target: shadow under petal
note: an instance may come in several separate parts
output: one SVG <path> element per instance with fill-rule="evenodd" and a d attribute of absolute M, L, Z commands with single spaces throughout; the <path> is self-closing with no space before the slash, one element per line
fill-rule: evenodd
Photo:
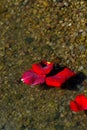
<path fill-rule="evenodd" d="M 87 117 L 87 110 L 84 111 L 84 112 Z"/>
<path fill-rule="evenodd" d="M 81 72 L 78 73 L 74 76 L 72 77 L 63 84 L 61 88 L 63 89 L 67 89 L 77 91 L 81 89 L 82 89 L 83 85 L 82 87 L 82 83 L 87 77 L 87 76 L 86 76 Z"/>

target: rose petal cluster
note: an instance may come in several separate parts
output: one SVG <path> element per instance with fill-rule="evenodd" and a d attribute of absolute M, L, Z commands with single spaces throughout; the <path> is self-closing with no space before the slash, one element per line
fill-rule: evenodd
<path fill-rule="evenodd" d="M 32 68 L 29 70 L 23 73 L 22 78 L 21 76 L 21 81 L 26 84 L 34 86 L 37 85 L 41 84 L 46 83 L 47 86 L 50 87 L 55 87 L 60 88 L 67 80 L 76 75 L 72 70 L 66 67 L 62 70 L 58 72 L 56 73 L 58 74 L 53 75 L 49 75 L 48 77 L 48 75 L 52 70 L 53 72 L 54 64 L 53 62 L 41 61 L 41 62 L 33 64 L 32 63 Z M 87 110 L 87 97 L 83 94 L 79 94 L 81 95 L 77 95 L 75 99 L 71 101 L 70 102 L 70 109 L 75 112 L 84 111 L 82 110 Z"/>
<path fill-rule="evenodd" d="M 41 61 L 41 62 L 33 64 L 32 63 L 32 68 L 29 70 L 23 73 L 25 74 L 22 75 L 21 82 L 22 80 L 25 84 L 34 85 L 46 83 L 49 87 L 61 87 L 64 82 L 65 82 L 70 78 L 76 74 L 68 68 L 67 67 L 63 69 L 63 70 L 59 72 L 55 75 L 51 76 L 52 75 L 48 76 L 46 75 L 48 74 L 53 70 L 54 64 L 53 62 Z"/>

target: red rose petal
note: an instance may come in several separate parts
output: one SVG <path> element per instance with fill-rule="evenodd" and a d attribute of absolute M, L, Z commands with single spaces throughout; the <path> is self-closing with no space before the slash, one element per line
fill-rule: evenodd
<path fill-rule="evenodd" d="M 41 63 L 37 63 L 32 65 L 32 68 L 34 72 L 36 72 L 37 74 L 44 75 L 44 74 L 47 74 L 50 73 L 50 71 L 53 69 L 53 63 L 52 62 L 46 62 L 44 61 L 42 66 Z M 43 66 L 44 65 L 44 66 Z"/>
<path fill-rule="evenodd" d="M 77 104 L 73 101 L 71 101 L 70 104 L 70 108 L 71 110 L 76 112 L 80 111 L 77 106 Z"/>
<path fill-rule="evenodd" d="M 31 70 L 24 72 L 24 74 L 22 75 L 21 82 L 22 80 L 25 84 L 34 85 L 41 84 L 45 82 L 45 75 L 40 75 L 36 74 L 33 70 Z"/>
<path fill-rule="evenodd" d="M 54 76 L 47 77 L 46 79 L 46 83 L 48 86 L 61 87 L 63 83 L 71 77 L 75 75 L 76 74 L 69 69 L 70 68 L 66 68 Z"/>
<path fill-rule="evenodd" d="M 70 106 L 71 110 L 75 111 L 76 112 L 82 111 L 83 110 L 87 110 L 87 99 L 85 95 L 81 94 L 79 95 L 77 95 L 74 101 L 73 99 L 70 103 Z"/>
<path fill-rule="evenodd" d="M 81 95 L 76 96 L 75 100 L 77 104 L 79 104 L 82 108 L 82 109 L 86 110 L 87 108 L 87 97 L 85 95 L 81 94 Z"/>

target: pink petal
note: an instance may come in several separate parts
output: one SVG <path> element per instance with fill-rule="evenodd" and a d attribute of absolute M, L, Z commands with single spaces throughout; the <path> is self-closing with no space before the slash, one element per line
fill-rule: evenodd
<path fill-rule="evenodd" d="M 32 85 L 36 85 L 41 84 L 45 82 L 45 75 L 40 75 L 36 74 L 33 70 L 31 70 L 24 72 L 24 74 L 22 76 L 21 81 L 22 81 L 26 84 Z"/>

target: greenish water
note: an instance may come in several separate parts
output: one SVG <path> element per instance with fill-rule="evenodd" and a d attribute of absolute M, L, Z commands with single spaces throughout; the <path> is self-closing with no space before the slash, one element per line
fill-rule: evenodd
<path fill-rule="evenodd" d="M 69 102 L 77 95 L 81 93 L 87 95 L 87 80 L 83 80 L 85 81 L 79 86 L 82 88 L 77 91 L 71 91 L 67 89 L 66 90 L 53 88 L 51 89 L 43 89 L 43 86 L 36 86 L 32 89 L 31 87 L 18 82 L 18 80 L 21 76 L 23 72 L 29 69 L 33 63 L 41 61 L 43 59 L 57 63 L 61 65 L 65 65 L 73 70 L 77 73 L 79 71 L 83 73 L 87 76 L 87 62 L 86 58 L 87 56 L 86 21 L 86 0 L 76 0 L 75 2 L 72 0 L 63 1 L 53 0 L 35 0 L 37 1 L 31 0 L 15 0 L 17 1 L 11 0 L 12 1 L 6 0 L 1 0 L 0 3 L 0 62 L 1 60 L 0 67 L 1 76 L 0 81 L 1 82 L 0 89 L 0 130 L 82 130 L 87 128 L 87 115 L 84 111 L 76 113 L 72 112 L 69 107 Z"/>

